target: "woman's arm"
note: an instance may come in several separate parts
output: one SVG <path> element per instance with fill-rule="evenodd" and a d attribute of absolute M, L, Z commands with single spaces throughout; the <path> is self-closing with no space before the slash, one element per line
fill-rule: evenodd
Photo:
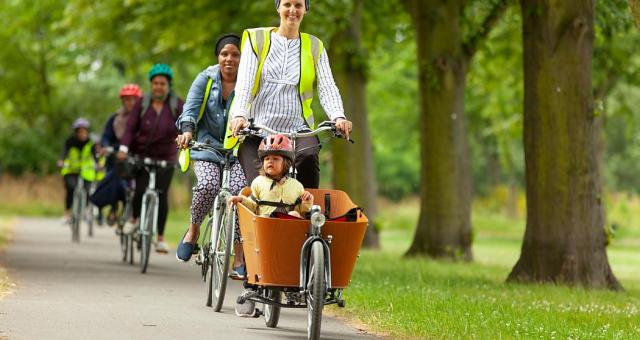
<path fill-rule="evenodd" d="M 321 54 L 320 58 L 316 66 L 316 76 L 318 84 L 318 91 L 322 107 L 330 119 L 335 121 L 336 119 L 341 118 L 346 119 L 344 112 L 343 103 L 338 89 L 335 83 L 330 66 L 326 48 Z"/>
<path fill-rule="evenodd" d="M 176 124 L 176 128 L 181 132 L 192 132 L 195 130 L 200 109 L 204 99 L 204 95 L 206 91 L 206 86 L 209 78 L 206 71 L 202 71 L 194 80 L 189 90 L 185 103 L 183 107 L 183 111 Z"/>
<path fill-rule="evenodd" d="M 108 146 L 112 146 L 117 143 L 116 142 L 117 139 L 113 128 L 113 123 L 116 115 L 112 115 L 107 121 L 104 127 L 103 132 L 101 139 L 101 143 L 104 147 Z"/>
<path fill-rule="evenodd" d="M 245 44 L 241 54 L 241 58 L 239 66 L 237 80 L 235 88 L 235 95 L 232 106 L 230 110 L 230 117 L 234 118 L 241 117 L 246 119 L 248 117 L 250 104 L 252 100 L 252 96 L 251 91 L 255 82 L 255 78 L 258 66 L 258 58 L 254 53 L 250 43 L 248 40 Z"/>

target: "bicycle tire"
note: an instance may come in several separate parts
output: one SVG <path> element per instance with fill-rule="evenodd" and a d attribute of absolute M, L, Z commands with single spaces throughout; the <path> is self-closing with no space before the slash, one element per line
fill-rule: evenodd
<path fill-rule="evenodd" d="M 141 252 L 140 269 L 142 274 L 146 273 L 148 267 L 152 238 L 154 218 L 154 214 L 156 207 L 157 202 L 155 197 L 150 196 L 146 205 L 145 217 L 143 221 L 141 221 L 142 231 L 140 235 L 141 248 Z"/>
<path fill-rule="evenodd" d="M 89 237 L 93 237 L 94 233 L 93 227 L 94 229 L 93 220 L 94 222 L 93 206 L 89 203 L 87 203 L 86 208 L 86 215 L 88 215 L 87 219 L 88 231 L 88 235 Z"/>
<path fill-rule="evenodd" d="M 281 307 L 276 305 L 264 304 L 264 311 L 265 325 L 270 328 L 276 328 L 278 323 L 280 315 Z M 265 288 L 265 297 L 276 302 L 281 303 L 282 299 L 282 294 L 280 288 Z"/>
<path fill-rule="evenodd" d="M 80 241 L 80 228 L 82 217 L 82 210 L 81 192 L 76 190 L 74 193 L 72 207 L 72 219 L 71 224 L 72 238 L 72 242 L 79 243 Z"/>
<path fill-rule="evenodd" d="M 132 265 L 134 264 L 134 239 L 133 235 L 126 235 L 126 238 L 128 243 L 129 251 L 128 250 L 129 256 L 129 264 Z"/>
<path fill-rule="evenodd" d="M 215 249 L 212 255 L 212 272 L 210 276 L 210 284 L 213 290 L 212 303 L 214 311 L 219 312 L 223 306 L 230 265 L 230 256 L 233 240 L 234 215 L 233 206 L 227 206 L 226 199 L 222 204 L 225 208 L 223 213 L 219 220 L 218 236 Z"/>
<path fill-rule="evenodd" d="M 324 254 L 324 248 L 322 242 L 318 242 L 312 243 L 309 261 L 309 275 L 306 290 L 307 313 L 308 319 L 307 332 L 309 340 L 316 340 L 320 338 L 322 315 L 326 291 Z"/>
<path fill-rule="evenodd" d="M 128 240 L 128 236 L 121 232 L 120 235 L 120 242 L 122 257 L 122 261 L 126 263 L 128 258 L 128 253 L 129 247 Z"/>
<path fill-rule="evenodd" d="M 207 307 L 212 307 L 212 298 L 213 292 L 211 284 L 209 283 L 208 276 L 212 273 L 211 262 L 211 231 L 213 222 L 211 217 L 209 217 L 206 222 L 203 236 L 201 240 L 200 252 L 198 255 L 201 262 L 201 276 L 203 281 L 207 287 L 207 293 L 205 303 Z"/>

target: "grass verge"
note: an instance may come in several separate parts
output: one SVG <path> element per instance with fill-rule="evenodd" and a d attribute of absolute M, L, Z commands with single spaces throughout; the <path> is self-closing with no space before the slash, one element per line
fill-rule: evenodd
<path fill-rule="evenodd" d="M 573 289 L 564 286 L 506 284 L 505 279 L 519 256 L 521 239 L 524 231 L 524 220 L 510 219 L 500 213 L 483 211 L 474 213 L 475 240 L 474 245 L 475 262 L 469 263 L 432 261 L 426 258 L 402 258 L 403 253 L 409 245 L 413 232 L 409 224 L 415 225 L 418 204 L 408 202 L 414 209 L 403 207 L 395 211 L 388 205 L 386 210 L 393 211 L 394 218 L 386 221 L 381 235 L 383 251 L 362 251 L 349 288 L 345 290 L 346 309 L 331 307 L 330 312 L 359 324 L 364 324 L 369 331 L 397 338 L 417 339 L 434 338 L 610 338 L 617 339 L 640 338 L 640 278 L 635 274 L 640 264 L 640 256 L 637 252 L 640 240 L 629 237 L 615 239 L 608 252 L 613 271 L 625 288 L 626 292 L 616 292 Z M 626 235 L 636 235 L 636 226 L 628 225 Z"/>
<path fill-rule="evenodd" d="M 12 220 L 6 218 L 0 217 L 0 255 L 4 252 L 5 248 L 10 240 L 12 235 Z M 0 265 L 0 300 L 10 292 L 10 283 L 9 279 L 8 274 L 4 268 Z"/>

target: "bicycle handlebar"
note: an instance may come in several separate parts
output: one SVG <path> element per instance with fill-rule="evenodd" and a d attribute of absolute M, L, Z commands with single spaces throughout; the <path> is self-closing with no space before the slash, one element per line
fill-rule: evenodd
<path fill-rule="evenodd" d="M 327 131 L 332 132 L 333 136 L 337 138 L 341 138 L 346 140 L 352 143 L 356 142 L 350 138 L 346 138 L 343 134 L 337 131 L 335 122 L 331 121 L 325 121 L 319 124 L 315 130 L 302 132 L 280 132 L 262 125 L 253 122 L 253 119 L 249 119 L 249 126 L 239 132 L 240 135 L 257 134 L 255 133 L 261 130 L 271 134 L 279 134 L 284 135 L 290 138 L 297 138 L 310 137 L 315 136 L 323 132 Z"/>

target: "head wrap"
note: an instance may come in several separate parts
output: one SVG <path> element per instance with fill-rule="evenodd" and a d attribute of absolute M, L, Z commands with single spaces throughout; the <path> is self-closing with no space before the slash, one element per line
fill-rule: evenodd
<path fill-rule="evenodd" d="M 223 48 L 228 44 L 230 44 L 235 45 L 239 50 L 240 48 L 240 44 L 241 38 L 237 35 L 233 33 L 229 33 L 231 34 L 226 34 L 219 37 L 216 43 L 215 48 L 215 52 L 216 56 L 218 56 Z"/>

